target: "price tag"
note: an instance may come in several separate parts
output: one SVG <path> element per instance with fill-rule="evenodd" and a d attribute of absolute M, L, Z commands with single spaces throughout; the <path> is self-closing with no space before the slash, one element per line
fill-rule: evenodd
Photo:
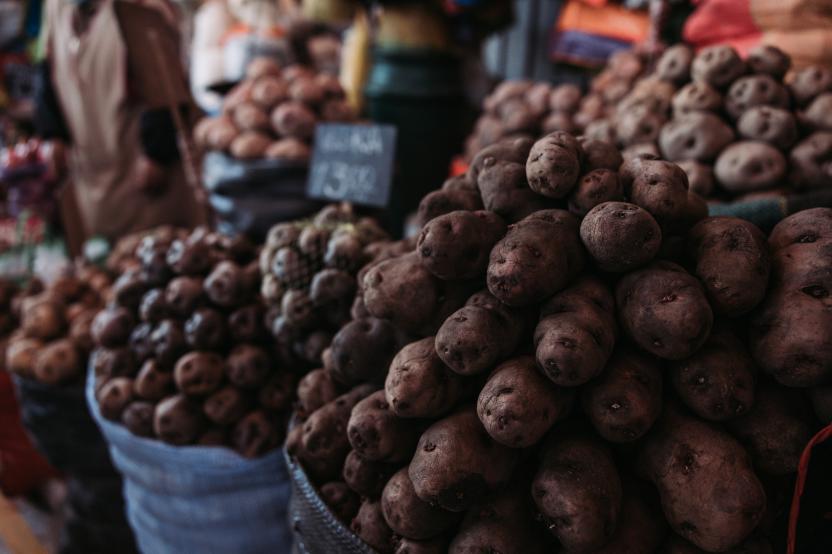
<path fill-rule="evenodd" d="M 389 200 L 395 151 L 396 128 L 388 125 L 336 124 L 321 124 L 316 127 L 314 147 L 307 186 L 308 197 L 336 201 L 346 201 L 361 205 L 385 207 Z"/>

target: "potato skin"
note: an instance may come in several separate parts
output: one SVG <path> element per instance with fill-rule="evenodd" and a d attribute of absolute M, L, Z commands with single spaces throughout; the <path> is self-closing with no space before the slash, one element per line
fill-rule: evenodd
<path fill-rule="evenodd" d="M 620 322 L 624 330 L 637 345 L 646 351 L 663 359 L 678 360 L 690 356 L 704 344 L 710 333 L 713 321 L 713 314 L 700 283 L 678 265 L 668 262 L 656 262 L 645 268 L 632 272 L 620 280 L 616 289 L 616 300 Z"/>
<path fill-rule="evenodd" d="M 611 540 L 619 520 L 623 494 L 620 477 L 609 452 L 602 443 L 590 437 L 574 436 L 561 436 L 556 433 L 546 439 L 541 455 L 541 461 L 533 480 L 531 490 L 534 501 L 550 531 L 567 551 L 585 552 L 600 548 Z"/>
<path fill-rule="evenodd" d="M 419 227 L 423 226 L 438 216 L 460 210 L 475 211 L 484 208 L 478 189 L 444 189 L 431 192 L 422 198 L 418 207 L 416 220 Z"/>
<path fill-rule="evenodd" d="M 351 524 L 351 529 L 359 538 L 370 546 L 380 554 L 392 554 L 394 550 L 394 534 L 385 521 L 382 512 L 380 502 L 365 499 L 362 503 L 357 514 Z"/>
<path fill-rule="evenodd" d="M 612 358 L 599 378 L 591 382 L 582 392 L 582 400 L 584 409 L 597 432 L 607 441 L 617 443 L 634 441 L 645 435 L 659 417 L 663 405 L 662 388 L 662 374 L 659 368 L 648 358 L 633 351 L 619 350 Z"/>
<path fill-rule="evenodd" d="M 342 477 L 349 487 L 363 498 L 379 499 L 386 483 L 399 468 L 399 464 L 390 464 L 382 462 L 375 462 L 364 459 L 353 450 L 345 457 L 342 473 Z"/>
<path fill-rule="evenodd" d="M 723 150 L 718 157 L 714 168 L 716 177 L 722 186 L 728 191 L 735 194 L 766 189 L 779 184 L 786 175 L 787 162 L 782 153 L 774 147 L 765 142 L 753 141 L 740 141 L 732 144 Z"/>
<path fill-rule="evenodd" d="M 386 320 L 371 317 L 355 320 L 342 327 L 332 340 L 331 348 L 332 362 L 332 377 L 341 384 L 357 384 L 363 382 L 382 383 L 385 377 L 390 364 L 397 351 L 399 344 L 395 328 Z"/>
<path fill-rule="evenodd" d="M 649 212 L 656 220 L 663 232 L 683 230 L 687 227 L 688 191 L 689 184 L 685 172 L 675 164 L 661 160 L 636 157 L 625 161 L 620 170 L 620 177 L 624 185 L 625 193 L 630 198 L 630 202 L 639 206 Z"/>
<path fill-rule="evenodd" d="M 552 297 L 541 309 L 541 317 L 534 334 L 535 357 L 541 370 L 553 383 L 562 386 L 578 386 L 597 376 L 603 369 L 613 351 L 618 332 L 613 313 L 613 298 L 607 287 L 596 278 L 586 276 L 571 287 Z"/>
<path fill-rule="evenodd" d="M 556 131 L 535 142 L 530 151 L 526 166 L 526 176 L 531 190 L 544 196 L 557 199 L 566 197 L 576 185 L 580 170 L 580 161 L 583 154 L 579 142 L 570 134 L 563 131 Z"/>
<path fill-rule="evenodd" d="M 691 357 L 672 363 L 669 368 L 668 377 L 679 398 L 698 416 L 709 421 L 726 421 L 743 415 L 751 409 L 755 401 L 756 368 L 745 347 L 731 331 L 723 326 L 715 328 L 705 345 Z"/>
<path fill-rule="evenodd" d="M 382 494 L 380 504 L 385 521 L 395 533 L 404 537 L 416 540 L 423 540 L 435 537 L 456 524 L 461 516 L 422 501 L 416 494 L 408 473 L 406 466 L 398 471 L 387 483 Z"/>
<path fill-rule="evenodd" d="M 580 233 L 582 241 L 590 256 L 601 270 L 611 272 L 625 272 L 645 265 L 651 261 L 660 250 L 662 242 L 662 233 L 659 226 L 649 212 L 635 205 L 624 202 L 604 202 L 591 209 L 581 222 Z"/>
<path fill-rule="evenodd" d="M 592 554 L 651 554 L 658 551 L 662 541 L 667 531 L 667 525 L 661 514 L 646 503 L 636 491 L 629 491 L 625 489 L 625 493 L 617 527 L 612 539 L 603 547 L 592 552 Z"/>
<path fill-rule="evenodd" d="M 417 541 L 405 538 L 400 539 L 396 547 L 395 554 L 446 554 L 448 546 L 448 540 L 446 536 L 442 536 L 422 541 Z"/>
<path fill-rule="evenodd" d="M 422 425 L 416 421 L 398 417 L 391 410 L 385 398 L 385 391 L 379 390 L 359 402 L 353 407 L 347 427 L 347 435 L 351 446 L 357 454 L 370 461 L 396 462 L 406 463 L 412 456 L 422 430 Z"/>
<path fill-rule="evenodd" d="M 344 482 L 334 481 L 324 484 L 320 489 L 320 494 L 322 499 L 327 505 L 336 517 L 343 523 L 350 523 L 357 514 L 360 504 L 360 499 L 358 495 L 348 487 Z"/>
<path fill-rule="evenodd" d="M 618 177 L 616 170 L 604 169 L 595 169 L 581 176 L 576 186 L 570 194 L 568 204 L 570 213 L 580 217 L 584 216 L 596 206 L 604 202 L 624 200 L 623 186 Z"/>
<path fill-rule="evenodd" d="M 575 217 L 563 210 L 545 210 L 536 213 L 510 227 L 505 237 L 495 245 L 491 253 L 487 274 L 487 285 L 492 294 L 506 305 L 520 307 L 539 302 L 563 288 L 582 271 L 585 262 L 583 250 L 578 237 L 578 224 Z"/>
<path fill-rule="evenodd" d="M 384 387 L 387 402 L 392 412 L 399 417 L 408 418 L 434 418 L 442 416 L 454 407 L 466 391 L 463 378 L 450 370 L 437 355 L 434 345 L 435 337 L 428 337 L 407 345 L 394 357 Z"/>
<path fill-rule="evenodd" d="M 812 428 L 802 397 L 799 392 L 769 385 L 763 385 L 756 392 L 755 404 L 747 413 L 729 422 L 729 429 L 747 448 L 754 464 L 761 471 L 770 475 L 788 475 L 796 472 L 801 454 L 813 435 Z"/>
<path fill-rule="evenodd" d="M 296 412 L 299 418 L 304 419 L 313 413 L 318 409 L 336 398 L 340 393 L 340 387 L 334 380 L 331 373 L 325 369 L 321 368 L 308 372 L 299 382 L 297 388 L 297 397 Z"/>
<path fill-rule="evenodd" d="M 639 455 L 638 465 L 647 477 L 658 489 L 664 513 L 672 529 L 677 533 L 708 552 L 721 552 L 739 545 L 754 529 L 761 519 L 766 507 L 766 496 L 762 485 L 755 474 L 745 450 L 736 440 L 709 424 L 684 415 L 676 407 L 667 406 L 659 424 L 647 438 Z"/>
<path fill-rule="evenodd" d="M 517 310 L 504 305 L 486 290 L 473 295 L 464 306 L 447 318 L 436 334 L 435 345 L 437 354 L 450 369 L 462 375 L 475 375 L 493 367 L 500 361 L 515 351 L 525 331 L 526 325 L 524 314 Z"/>
<path fill-rule="evenodd" d="M 493 441 L 483 428 L 473 406 L 468 406 L 435 423 L 422 434 L 413 458 L 408 469 L 408 473 L 418 497 L 429 504 L 454 512 L 464 511 L 484 499 L 486 495 L 508 482 L 515 467 L 517 452 Z"/>
<path fill-rule="evenodd" d="M 832 239 L 832 208 L 815 208 L 801 211 L 782 220 L 772 229 L 768 240 L 771 251 L 775 252 L 793 244 L 808 244 Z"/>
<path fill-rule="evenodd" d="M 477 405 L 477 415 L 488 433 L 495 441 L 513 448 L 524 448 L 537 444 L 555 422 L 568 414 L 572 406 L 572 391 L 554 385 L 538 371 L 533 356 L 524 356 L 506 361 L 494 370 L 480 393 Z"/>
<path fill-rule="evenodd" d="M 730 317 L 738 317 L 751 311 L 764 299 L 768 284 L 771 262 L 765 235 L 754 224 L 742 219 L 731 217 L 710 217 L 697 223 L 688 233 L 688 250 L 690 258 L 695 261 L 695 273 L 702 283 L 711 305 L 716 313 Z"/>
<path fill-rule="evenodd" d="M 487 268 L 489 255 L 495 243 L 505 235 L 507 228 L 501 217 L 491 212 L 483 211 L 472 212 L 466 211 L 456 211 L 435 218 L 425 225 L 419 236 L 416 249 L 424 266 L 437 277 L 444 280 L 462 280 L 475 278 L 481 275 Z"/>

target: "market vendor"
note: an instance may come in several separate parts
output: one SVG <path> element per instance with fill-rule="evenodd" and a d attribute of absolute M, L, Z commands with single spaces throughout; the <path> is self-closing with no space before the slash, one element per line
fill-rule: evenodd
<path fill-rule="evenodd" d="M 46 58 L 44 83 L 38 94 L 38 125 L 42 137 L 66 141 L 68 178 L 73 185 L 86 237 L 100 235 L 112 240 L 128 233 L 164 224 L 190 227 L 200 223 L 196 201 L 186 182 L 177 146 L 176 130 L 167 109 L 147 109 L 137 91 L 142 88 L 130 78 L 145 71 L 128 71 L 127 45 L 115 13 L 114 0 L 48 0 L 45 7 L 45 37 Z M 159 9 L 171 25 L 175 25 L 174 11 L 165 0 L 141 3 Z M 169 59 L 176 71 L 181 71 L 179 59 Z"/>

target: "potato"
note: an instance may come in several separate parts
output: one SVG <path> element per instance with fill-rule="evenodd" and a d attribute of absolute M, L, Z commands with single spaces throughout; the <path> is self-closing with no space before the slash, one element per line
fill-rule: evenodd
<path fill-rule="evenodd" d="M 281 68 L 280 64 L 277 60 L 267 57 L 261 56 L 253 59 L 249 62 L 246 68 L 246 76 L 247 80 L 255 81 L 267 76 L 279 77 L 281 73 Z"/>
<path fill-rule="evenodd" d="M 712 421 L 726 421 L 743 415 L 751 409 L 755 401 L 756 368 L 743 343 L 725 326 L 718 326 L 703 347 L 691 357 L 672 363 L 668 375 L 671 383 L 680 399 L 695 413 L 701 418 Z"/>
<path fill-rule="evenodd" d="M 554 296 L 541 307 L 540 319 L 534 334 L 535 356 L 541 371 L 554 383 L 561 386 L 578 386 L 599 375 L 611 355 L 617 336 L 617 328 L 613 314 L 611 294 L 601 282 L 591 277 L 585 277 L 571 287 Z"/>
<path fill-rule="evenodd" d="M 387 402 L 392 412 L 399 417 L 408 418 L 438 418 L 454 407 L 467 391 L 464 380 L 446 366 L 438 356 L 434 347 L 434 337 L 428 337 L 407 345 L 393 358 L 386 379 L 384 388 Z"/>
<path fill-rule="evenodd" d="M 677 84 L 683 84 L 690 78 L 690 69 L 694 54 L 690 47 L 683 44 L 677 44 L 666 49 L 656 63 L 655 74 L 660 79 Z"/>
<path fill-rule="evenodd" d="M 36 339 L 27 338 L 22 336 L 11 339 L 5 349 L 5 369 L 10 372 L 25 378 L 34 378 L 34 371 L 39 352 L 43 349 L 44 343 Z"/>
<path fill-rule="evenodd" d="M 232 119 L 237 128 L 244 133 L 251 132 L 268 133 L 270 129 L 269 116 L 254 102 L 243 102 L 235 107 L 232 113 Z"/>
<path fill-rule="evenodd" d="M 418 237 L 417 250 L 423 265 L 434 275 L 442 280 L 462 280 L 475 278 L 483 274 L 487 268 L 489 255 L 495 243 L 505 235 L 507 228 L 505 222 L 496 214 L 486 211 L 469 212 L 465 211 L 456 211 L 435 218 L 426 224 Z"/>
<path fill-rule="evenodd" d="M 659 367 L 649 359 L 633 351 L 619 350 L 613 357 L 600 377 L 589 384 L 582 392 L 583 407 L 595 429 L 606 441 L 617 443 L 634 441 L 645 435 L 659 417 L 663 405 L 662 390 L 662 375 Z"/>
<path fill-rule="evenodd" d="M 631 109 L 623 110 L 619 108 L 618 114 L 614 120 L 616 137 L 619 143 L 628 146 L 646 143 L 655 143 L 659 136 L 661 130 L 666 123 L 667 119 L 664 114 L 646 106 L 636 106 Z"/>
<path fill-rule="evenodd" d="M 691 76 L 694 81 L 703 81 L 718 89 L 723 89 L 735 81 L 746 72 L 746 66 L 734 48 L 727 45 L 718 45 L 704 48 L 694 57 L 691 67 Z"/>
<path fill-rule="evenodd" d="M 237 422 L 231 433 L 231 447 L 244 458 L 255 458 L 277 448 L 283 440 L 283 431 L 266 412 L 258 410 L 250 413 Z"/>
<path fill-rule="evenodd" d="M 387 321 L 371 317 L 352 321 L 344 326 L 335 336 L 332 341 L 332 378 L 340 383 L 351 384 L 369 381 L 379 383 L 383 382 L 390 364 L 399 347 L 395 328 Z"/>
<path fill-rule="evenodd" d="M 518 221 L 534 212 L 551 207 L 553 203 L 542 196 L 537 194 L 528 186 L 524 164 L 503 160 L 497 160 L 483 168 L 479 175 L 477 182 L 484 207 L 488 210 L 496 213 L 510 222 Z"/>
<path fill-rule="evenodd" d="M 233 385 L 245 389 L 254 389 L 263 386 L 275 369 L 274 362 L 263 348 L 251 345 L 241 344 L 232 350 L 224 364 L 220 363 L 220 368 L 224 368 L 228 379 Z"/>
<path fill-rule="evenodd" d="M 534 214 L 510 227 L 506 236 L 495 245 L 491 253 L 487 273 L 487 285 L 491 293 L 506 305 L 521 307 L 539 302 L 563 288 L 583 269 L 584 257 L 578 237 L 578 224 L 574 216 L 563 210 L 545 210 Z"/>
<path fill-rule="evenodd" d="M 687 212 L 689 206 L 688 183 L 686 174 L 676 165 L 667 161 L 636 157 L 625 161 L 620 170 L 620 177 L 624 185 L 626 195 L 630 196 L 630 202 L 648 211 L 656 220 L 663 232 L 685 229 L 688 225 Z"/>
<path fill-rule="evenodd" d="M 554 385 L 538 372 L 534 359 L 530 355 L 507 360 L 494 370 L 480 393 L 477 405 L 477 414 L 485 429 L 494 440 L 504 445 L 514 448 L 524 448 L 537 444 L 556 421 L 565 417 L 571 411 L 573 396 L 572 391 Z"/>
<path fill-rule="evenodd" d="M 314 113 L 302 103 L 295 101 L 289 101 L 281 104 L 274 109 L 271 114 L 271 122 L 273 130 L 281 137 L 289 137 L 301 140 L 307 140 L 312 138 L 317 121 Z"/>
<path fill-rule="evenodd" d="M 222 315 L 219 311 L 208 308 L 202 308 L 195 311 L 186 322 L 184 329 L 186 341 L 191 348 L 198 350 L 220 350 L 224 348 L 228 339 L 228 332 L 225 321 Z"/>
<path fill-rule="evenodd" d="M 224 426 L 233 424 L 240 420 L 249 411 L 250 403 L 242 391 L 236 387 L 230 386 L 225 386 L 214 392 L 207 397 L 203 405 L 203 411 L 206 417 L 212 422 L 218 425 Z"/>
<path fill-rule="evenodd" d="M 347 427 L 347 436 L 354 451 L 364 459 L 377 462 L 402 463 L 406 462 L 411 458 L 423 428 L 419 422 L 398 417 L 391 411 L 383 390 L 379 390 L 357 403 L 351 413 Z"/>
<path fill-rule="evenodd" d="M 617 527 L 610 541 L 604 546 L 597 550 L 593 551 L 593 554 L 644 554 L 656 552 L 664 552 L 660 548 L 662 540 L 666 534 L 666 524 L 663 517 L 659 514 L 641 498 L 640 491 L 629 491 L 625 492 Z"/>
<path fill-rule="evenodd" d="M 429 504 L 454 512 L 464 511 L 482 501 L 490 492 L 494 492 L 509 481 L 517 459 L 518 453 L 492 440 L 484 430 L 473 407 L 469 406 L 462 409 L 432 425 L 421 436 L 416 451 L 408 469 L 408 474 L 418 497 Z"/>
<path fill-rule="evenodd" d="M 251 293 L 242 267 L 229 260 L 225 260 L 216 265 L 213 270 L 206 278 L 204 282 L 205 294 L 212 303 L 222 308 L 235 308 L 245 304 Z"/>
<path fill-rule="evenodd" d="M 174 390 L 174 381 L 172 373 L 162 371 L 155 360 L 151 359 L 145 361 L 134 382 L 133 388 L 135 394 L 138 398 L 153 402 L 159 401 L 173 394 Z"/>
<path fill-rule="evenodd" d="M 126 344 L 135 323 L 134 319 L 128 310 L 118 307 L 109 308 L 98 313 L 93 321 L 91 329 L 92 335 L 96 344 L 108 348 L 116 348 Z M 27 336 L 34 336 L 36 339 L 44 334 L 30 334 L 27 330 L 26 323 L 27 317 L 31 317 L 31 311 L 24 314 L 23 329 Z M 38 311 L 41 309 L 36 307 Z"/>
<path fill-rule="evenodd" d="M 334 481 L 322 485 L 320 489 L 320 494 L 321 498 L 338 520 L 345 524 L 349 524 L 357 514 L 360 506 L 361 500 L 359 496 L 348 487 L 344 482 Z"/>
<path fill-rule="evenodd" d="M 546 537 L 534 523 L 533 510 L 526 487 L 519 482 L 516 486 L 511 486 L 481 504 L 476 505 L 469 511 L 447 551 L 451 554 L 469 554 L 485 552 L 498 552 L 506 554 L 540 554 L 551 551 Z"/>
<path fill-rule="evenodd" d="M 807 105 L 816 97 L 823 92 L 832 91 L 832 70 L 822 66 L 808 66 L 794 74 L 789 85 L 793 98 L 798 106 L 803 107 Z"/>
<path fill-rule="evenodd" d="M 125 408 L 133 401 L 133 380 L 126 377 L 117 377 L 107 381 L 96 393 L 96 400 L 98 401 L 101 414 L 104 418 L 114 421 L 119 421 Z"/>
<path fill-rule="evenodd" d="M 292 100 L 308 105 L 306 106 L 314 107 L 322 104 L 326 96 L 326 92 L 322 84 L 313 77 L 304 77 L 298 78 L 291 82 L 289 89 L 289 95 Z"/>
<path fill-rule="evenodd" d="M 639 347 L 662 359 L 677 360 L 688 357 L 697 351 L 706 341 L 710 333 L 713 320 L 713 313 L 699 282 L 678 265 L 668 262 L 655 262 L 648 267 L 632 272 L 620 280 L 616 289 L 616 300 L 620 322 L 624 330 Z"/>
<path fill-rule="evenodd" d="M 697 194 L 703 197 L 709 197 L 713 193 L 715 185 L 715 179 L 712 166 L 700 163 L 693 160 L 678 161 L 677 164 L 685 173 L 688 179 L 689 185 L 689 191 Z"/>
<path fill-rule="evenodd" d="M 52 386 L 56 386 L 70 382 L 81 376 L 84 368 L 80 353 L 73 342 L 68 339 L 61 339 L 50 343 L 37 353 L 34 368 L 34 377 L 40 382 Z"/>
<path fill-rule="evenodd" d="M 420 202 L 417 213 L 416 220 L 420 227 L 423 226 L 436 217 L 458 210 L 475 211 L 483 208 L 483 204 L 478 190 L 456 189 L 442 189 L 428 193 Z"/>
<path fill-rule="evenodd" d="M 153 423 L 153 418 L 155 409 L 155 405 L 149 402 L 141 401 L 132 401 L 124 410 L 121 416 L 121 421 L 128 430 L 135 435 L 141 437 L 150 438 L 154 438 Z"/>
<path fill-rule="evenodd" d="M 553 434 L 544 443 L 540 461 L 531 486 L 532 497 L 550 531 L 567 551 L 585 552 L 602 547 L 612 539 L 619 520 L 622 503 L 622 487 L 620 477 L 609 452 L 603 444 L 593 438 Z"/>
<path fill-rule="evenodd" d="M 364 459 L 354 451 L 350 451 L 344 462 L 342 474 L 344 480 L 350 488 L 362 497 L 374 499 L 379 499 L 387 482 L 401 465 L 382 462 L 375 462 Z"/>
<path fill-rule="evenodd" d="M 663 127 L 659 136 L 659 145 L 664 158 L 671 161 L 692 160 L 703 162 L 709 162 L 716 158 L 725 147 L 734 141 L 734 131 L 714 114 L 707 112 L 693 112 L 677 116 Z"/>
<path fill-rule="evenodd" d="M 265 157 L 266 152 L 272 142 L 271 138 L 265 133 L 258 131 L 244 131 L 231 142 L 229 149 L 230 154 L 235 158 L 245 160 L 261 158 Z"/>
<path fill-rule="evenodd" d="M 784 388 L 764 384 L 756 391 L 754 404 L 748 412 L 729 422 L 728 426 L 732 433 L 747 447 L 753 463 L 761 472 L 772 475 L 788 475 L 797 472 L 801 454 L 813 436 L 813 427 L 801 394 Z"/>
<path fill-rule="evenodd" d="M 225 115 L 210 120 L 206 129 L 204 129 L 204 144 L 206 148 L 218 151 L 226 151 L 240 134 L 229 116 Z"/>
<path fill-rule="evenodd" d="M 165 298 L 165 290 L 161 288 L 156 288 L 148 291 L 142 298 L 139 309 L 140 318 L 143 322 L 155 325 L 171 315 L 170 310 Z"/>
<path fill-rule="evenodd" d="M 749 51 L 746 62 L 753 73 L 769 75 L 780 82 L 788 71 L 791 65 L 791 59 L 789 55 L 775 46 L 764 44 L 760 44 Z"/>
<path fill-rule="evenodd" d="M 205 352 L 190 352 L 178 360 L 174 370 L 174 379 L 179 390 L 187 396 L 205 396 L 215 391 L 220 385 L 224 377 L 225 362 L 221 356 L 215 353 Z"/>
<path fill-rule="evenodd" d="M 737 193 L 759 190 L 775 186 L 785 177 L 786 167 L 786 160 L 778 150 L 764 142 L 741 141 L 728 146 L 720 155 L 716 162 L 715 169 L 715 174 L 721 185 L 730 192 Z"/>
<path fill-rule="evenodd" d="M 251 99 L 261 110 L 270 111 L 279 104 L 287 100 L 289 96 L 288 87 L 285 81 L 276 76 L 262 76 L 252 84 L 251 91 Z M 266 116 L 266 123 L 268 127 L 268 116 Z"/>
<path fill-rule="evenodd" d="M 595 120 L 587 123 L 584 128 L 583 137 L 593 141 L 600 141 L 612 145 L 620 159 L 621 155 L 615 147 L 617 140 L 615 134 L 615 129 L 612 121 L 605 118 Z M 592 156 L 586 149 L 584 145 L 586 160 L 590 160 Z M 579 113 L 574 116 L 576 122 L 582 114 Z M 590 169 L 593 165 L 585 165 L 584 169 Z M 585 164 L 590 164 L 591 162 L 586 161 Z"/>
<path fill-rule="evenodd" d="M 168 283 L 165 292 L 165 304 L 171 317 L 182 318 L 186 318 L 204 303 L 204 292 L 202 279 L 195 277 L 180 276 L 175 278 Z"/>
<path fill-rule="evenodd" d="M 228 317 L 228 325 L 232 343 L 259 342 L 268 334 L 264 324 L 264 309 L 262 305 L 258 303 L 254 303 L 239 308 L 231 313 Z"/>
<path fill-rule="evenodd" d="M 651 261 L 658 253 L 662 243 L 662 233 L 659 226 L 649 212 L 635 205 L 624 202 L 604 202 L 591 209 L 581 223 L 580 232 L 582 241 L 587 251 L 599 269 L 610 272 L 623 273 L 645 265 Z"/>
<path fill-rule="evenodd" d="M 393 532 L 384 520 L 379 502 L 365 499 L 362 503 L 358 513 L 353 520 L 350 528 L 359 538 L 370 546 L 380 554 L 392 554 L 394 550 L 394 537 Z"/>
<path fill-rule="evenodd" d="M 357 116 L 353 107 L 350 102 L 344 99 L 333 99 L 325 102 L 321 108 L 321 116 L 324 122 L 350 122 L 356 120 Z"/>
<path fill-rule="evenodd" d="M 462 375 L 475 375 L 493 367 L 501 360 L 509 356 L 517 349 L 526 328 L 526 322 L 522 312 L 504 305 L 486 290 L 472 296 L 463 308 L 458 310 L 445 320 L 436 335 L 435 348 L 440 359 L 453 371 Z"/>
<path fill-rule="evenodd" d="M 761 75 L 757 74 L 740 78 L 732 84 L 725 98 L 725 108 L 728 114 L 736 121 L 746 110 L 756 106 L 770 106 L 787 109 L 790 103 L 788 92 L 785 87 L 769 75 Z"/>
<path fill-rule="evenodd" d="M 819 207 L 798 212 L 787 217 L 780 221 L 772 230 L 769 237 L 769 245 L 772 251 L 779 255 L 778 251 L 791 245 L 800 244 L 810 244 L 818 242 L 825 242 L 832 239 L 832 208 Z"/>
<path fill-rule="evenodd" d="M 765 296 L 769 278 L 771 263 L 765 236 L 755 225 L 739 218 L 727 217 L 709 217 L 692 228 L 688 236 L 688 249 L 690 258 L 695 261 L 695 273 L 702 283 L 715 312 L 732 318 L 748 313 L 762 301 Z"/>
<path fill-rule="evenodd" d="M 446 554 L 448 547 L 448 539 L 444 536 L 434 538 L 422 541 L 417 541 L 405 538 L 401 538 L 398 542 L 396 546 L 395 554 Z"/>
<path fill-rule="evenodd" d="M 566 112 L 571 113 L 577 111 L 581 99 L 583 94 L 580 88 L 576 84 L 562 84 L 553 88 L 550 93 L 549 98 L 549 107 L 552 111 L 559 112 Z"/>
<path fill-rule="evenodd" d="M 569 133 L 562 131 L 556 131 L 537 141 L 531 148 L 526 166 L 526 174 L 530 188 L 535 192 L 548 197 L 557 199 L 566 197 L 575 186 L 581 169 L 580 164 L 583 153 L 579 142 Z"/>
<path fill-rule="evenodd" d="M 210 247 L 205 240 L 176 240 L 172 242 L 166 253 L 166 261 L 168 265 L 173 272 L 179 275 L 192 276 L 202 276 L 210 270 L 213 263 L 213 254 Z"/>
<path fill-rule="evenodd" d="M 319 408 L 333 400 L 341 393 L 340 388 L 333 378 L 331 372 L 324 369 L 316 369 L 306 374 L 299 382 L 297 388 L 297 398 L 296 413 L 300 419 L 304 419 L 310 415 Z"/>
<path fill-rule="evenodd" d="M 815 132 L 797 144 L 792 150 L 789 157 L 789 163 L 791 170 L 789 181 L 796 189 L 817 189 L 827 187 L 832 177 L 832 169 L 829 162 L 832 158 L 832 132 Z"/>
<path fill-rule="evenodd" d="M 314 412 L 302 425 L 299 457 L 305 466 L 314 464 L 318 471 L 310 471 L 314 479 L 321 481 L 326 481 L 336 477 L 343 467 L 343 461 L 350 449 L 346 433 L 346 428 L 351 410 L 356 403 L 374 391 L 371 386 L 361 385 L 329 402 Z"/>
<path fill-rule="evenodd" d="M 131 377 L 135 375 L 138 367 L 138 363 L 135 356 L 131 350 L 127 347 L 115 349 L 98 348 L 92 352 L 90 359 L 95 375 L 98 377 L 108 378 L 113 377 Z"/>
<path fill-rule="evenodd" d="M 721 94 L 714 88 L 704 82 L 695 81 L 684 86 L 673 96 L 672 103 L 674 118 L 695 112 L 703 111 L 712 112 L 717 112 L 723 107 L 723 100 Z"/>
<path fill-rule="evenodd" d="M 264 152 L 264 156 L 269 159 L 276 159 L 300 163 L 308 163 L 311 157 L 311 149 L 306 143 L 296 138 L 288 137 L 271 143 Z"/>
<path fill-rule="evenodd" d="M 571 133 L 575 133 L 579 130 L 572 117 L 570 114 L 562 112 L 551 112 L 543 121 L 541 126 L 542 130 L 545 134 L 561 131 Z"/>
<path fill-rule="evenodd" d="M 410 539 L 419 540 L 429 539 L 437 536 L 455 525 L 462 516 L 431 505 L 418 498 L 406 467 L 398 471 L 387 483 L 382 494 L 380 502 L 383 516 L 390 528 L 397 534 Z"/>
<path fill-rule="evenodd" d="M 140 268 L 137 267 L 126 270 L 115 282 L 112 289 L 112 297 L 116 305 L 127 309 L 133 312 L 138 308 L 143 296 L 152 286 L 148 284 L 146 277 Z"/>
<path fill-rule="evenodd" d="M 795 119 L 791 112 L 779 108 L 768 106 L 756 106 L 743 112 L 737 123 L 737 130 L 742 138 L 752 141 L 762 141 L 782 150 L 786 150 L 794 144 L 798 137 L 798 131 Z"/>
<path fill-rule="evenodd" d="M 571 213 L 580 217 L 584 216 L 593 208 L 599 204 L 610 201 L 619 201 L 624 199 L 623 187 L 615 171 L 607 169 L 595 169 L 583 175 L 570 195 L 568 206 Z"/>
<path fill-rule="evenodd" d="M 584 171 L 588 173 L 598 169 L 606 169 L 612 171 L 617 171 L 623 161 L 622 157 L 618 150 L 612 142 L 590 138 L 585 135 L 578 138 L 582 150 L 584 155 L 583 164 Z"/>

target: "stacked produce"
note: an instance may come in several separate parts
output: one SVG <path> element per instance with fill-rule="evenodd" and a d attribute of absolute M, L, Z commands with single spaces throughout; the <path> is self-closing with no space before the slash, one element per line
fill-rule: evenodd
<path fill-rule="evenodd" d="M 134 262 L 122 261 L 125 271 L 114 283 L 108 307 L 94 317 L 91 332 L 96 347 L 91 359 L 96 378 L 96 397 L 103 417 L 122 423 L 135 435 L 159 439 L 172 445 L 228 445 L 245 457 L 255 457 L 280 446 L 295 382 L 293 374 L 278 365 L 264 321 L 265 306 L 259 294 L 260 282 L 256 248 L 244 238 L 231 238 L 198 229 L 192 232 L 156 232 L 148 235 L 137 245 Z"/>
<path fill-rule="evenodd" d="M 621 51 L 611 56 L 607 67 L 592 82 L 589 93 L 585 96 L 579 86 L 572 84 L 553 86 L 547 83 L 524 80 L 504 81 L 483 102 L 483 115 L 478 119 L 473 132 L 467 141 L 465 157 L 469 161 L 483 148 L 502 139 L 524 135 L 534 138 L 557 130 L 577 133 L 596 120 L 604 118 L 631 89 L 634 82 L 648 66 L 641 55 L 634 51 Z"/>
<path fill-rule="evenodd" d="M 226 152 L 238 159 L 251 159 L 264 158 L 303 162 L 308 160 L 315 127 L 318 122 L 346 122 L 355 120 L 355 113 L 346 100 L 344 92 L 337 78 L 327 73 L 317 73 L 311 68 L 298 65 L 290 65 L 283 68 L 273 59 L 257 58 L 248 66 L 245 79 L 229 92 L 224 101 L 222 113 L 219 117 L 203 119 L 194 130 L 195 141 L 202 150 Z"/>
<path fill-rule="evenodd" d="M 271 229 L 259 258 L 260 270 L 263 276 L 262 295 L 268 306 L 267 322 L 273 335 L 280 362 L 287 367 L 304 368 L 320 366 L 322 353 L 330 344 L 334 333 L 350 319 L 350 312 L 356 293 L 356 273 L 373 255 L 373 244 L 388 237 L 374 219 L 358 217 L 347 205 L 332 205 L 323 209 L 310 220 L 278 224 Z"/>
<path fill-rule="evenodd" d="M 286 446 L 316 484 L 332 511 L 377 552 L 770 552 L 782 537 L 780 524 L 801 450 L 822 422 L 830 423 L 832 321 L 827 301 L 832 262 L 832 209 L 806 211 L 784 220 L 768 238 L 752 224 L 736 218 L 707 218 L 703 200 L 690 191 L 686 174 L 673 163 L 638 154 L 624 161 L 610 145 L 555 131 L 536 142 L 522 137 L 501 141 L 477 153 L 467 174 L 443 189 L 481 196 L 477 206 L 435 203 L 412 250 L 368 264 L 358 273 L 362 292 L 353 312 L 355 319 L 338 331 L 321 367 L 298 383 L 297 425 L 290 431 Z M 814 399 L 814 413 L 802 399 L 807 393 Z"/>
<path fill-rule="evenodd" d="M 6 317 L 19 320 L 19 326 L 9 339 L 5 354 L 7 370 L 23 378 L 54 386 L 77 384 L 83 381 L 87 358 L 93 347 L 91 336 L 91 327 L 93 319 L 102 306 L 111 282 L 109 276 L 103 271 L 93 267 L 81 266 L 62 275 L 43 291 L 38 283 L 34 289 L 25 290 L 10 298 L 15 289 L 1 286 L 0 303 Z"/>

